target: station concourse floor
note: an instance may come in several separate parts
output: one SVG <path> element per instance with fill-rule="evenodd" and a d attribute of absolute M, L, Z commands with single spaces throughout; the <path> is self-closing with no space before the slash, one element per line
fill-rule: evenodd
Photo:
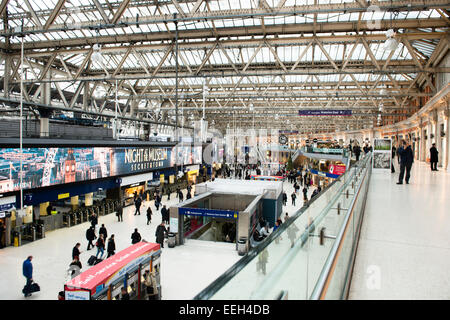
<path fill-rule="evenodd" d="M 16 247 L 10 246 L 0 250 L 0 278 L 2 282 L 0 289 L 0 300 L 56 300 L 59 291 L 63 290 L 64 284 L 70 279 L 66 272 L 71 262 L 72 249 L 77 242 L 81 243 L 81 254 L 82 272 L 90 267 L 87 263 L 88 258 L 97 252 L 96 248 L 87 251 L 87 241 L 85 237 L 85 231 L 90 225 L 89 221 L 81 224 L 48 232 L 45 238 Z M 237 254 L 235 243 L 216 242 L 196 240 L 187 240 L 185 244 L 174 248 L 168 248 L 167 242 L 162 249 L 161 262 L 161 274 L 162 300 L 190 300 L 242 257 Z M 134 216 L 135 206 L 124 207 L 123 222 L 118 222 L 115 213 L 99 217 L 97 229 L 104 223 L 108 233 L 108 239 L 111 234 L 115 234 L 116 252 L 122 250 L 131 245 L 131 235 L 136 227 L 144 240 L 155 243 L 155 231 L 161 220 L 160 211 L 156 211 L 153 201 L 144 201 L 141 210 L 141 215 Z M 22 274 L 22 264 L 28 255 L 33 255 L 33 280 L 40 285 L 41 291 L 25 299 L 21 291 L 26 281 Z M 292 183 L 284 182 L 283 187 L 288 196 L 288 205 L 284 206 L 282 216 L 287 212 L 292 216 L 303 204 L 301 191 L 297 196 L 296 207 L 291 205 L 290 195 L 293 191 Z M 179 201 L 172 192 L 171 200 L 167 202 L 167 195 L 163 196 L 162 202 L 168 208 Z M 153 212 L 151 225 L 146 225 L 146 210 L 150 204 Z M 313 188 L 309 188 L 308 197 L 312 194 Z M 185 200 L 187 190 L 183 190 Z"/>
<path fill-rule="evenodd" d="M 450 299 L 450 278 L 449 274 L 450 256 L 450 173 L 441 168 L 436 172 L 431 172 L 429 164 L 416 161 L 413 165 L 409 184 L 397 185 L 399 170 L 397 163 L 396 173 L 373 171 L 371 179 L 365 211 L 349 295 L 349 299 L 368 300 L 383 300 L 404 299 L 408 300 L 425 299 Z"/>

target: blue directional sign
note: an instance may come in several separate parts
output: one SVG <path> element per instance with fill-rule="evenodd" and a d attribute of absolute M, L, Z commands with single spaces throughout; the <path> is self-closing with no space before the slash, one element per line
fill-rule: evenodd
<path fill-rule="evenodd" d="M 324 177 L 332 178 L 336 179 L 339 178 L 340 175 L 328 173 L 329 172 L 324 172 L 312 169 L 307 170 L 312 173 L 313 174 L 314 174 Z"/>
<path fill-rule="evenodd" d="M 216 218 L 222 218 L 237 219 L 238 215 L 238 211 L 224 210 L 205 209 L 203 208 L 179 208 L 178 212 L 182 215 L 201 216 L 211 217 Z"/>

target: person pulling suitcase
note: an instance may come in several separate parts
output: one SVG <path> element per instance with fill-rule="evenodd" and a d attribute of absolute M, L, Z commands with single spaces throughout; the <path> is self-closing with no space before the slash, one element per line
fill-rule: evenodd
<path fill-rule="evenodd" d="M 33 282 L 32 274 L 33 272 L 33 266 L 31 262 L 33 258 L 33 256 L 28 256 L 26 260 L 23 263 L 23 274 L 27 281 L 22 291 L 22 292 L 26 298 L 27 297 L 31 296 L 31 294 L 35 292 L 40 291 L 40 288 L 38 284 Z"/>

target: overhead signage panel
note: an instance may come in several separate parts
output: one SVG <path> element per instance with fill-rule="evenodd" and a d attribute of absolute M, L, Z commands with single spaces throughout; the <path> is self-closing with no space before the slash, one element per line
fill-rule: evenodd
<path fill-rule="evenodd" d="M 316 110 L 299 110 L 299 116 L 351 116 L 352 114 L 352 110 L 324 110 L 318 109 Z"/>
<path fill-rule="evenodd" d="M 237 219 L 238 217 L 238 211 L 224 210 L 205 209 L 201 208 L 179 208 L 178 210 L 179 214 L 184 215 L 197 216 L 201 216 L 217 218 L 222 218 Z"/>

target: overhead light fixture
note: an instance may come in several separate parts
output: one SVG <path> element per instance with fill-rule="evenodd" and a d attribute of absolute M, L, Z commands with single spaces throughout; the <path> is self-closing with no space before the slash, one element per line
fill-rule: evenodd
<path fill-rule="evenodd" d="M 388 51 L 392 51 L 396 50 L 399 44 L 397 40 L 394 38 L 396 34 L 393 29 L 389 29 L 386 33 L 387 40 L 385 42 L 383 46 L 384 50 Z"/>
<path fill-rule="evenodd" d="M 92 61 L 101 64 L 103 63 L 103 57 L 100 50 L 101 50 L 101 48 L 98 44 L 94 44 L 93 47 L 93 52 L 91 56 Z"/>

